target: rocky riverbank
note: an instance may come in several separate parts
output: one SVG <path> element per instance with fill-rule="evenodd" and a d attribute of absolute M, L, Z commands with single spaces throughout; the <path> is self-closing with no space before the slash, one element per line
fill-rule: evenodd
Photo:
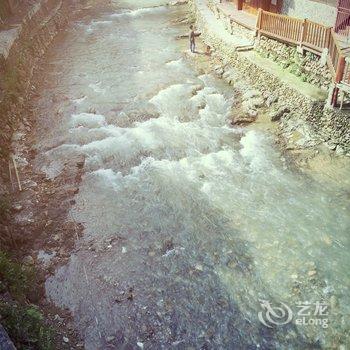
<path fill-rule="evenodd" d="M 67 176 L 60 183 L 51 184 L 35 171 L 33 165 L 35 154 L 31 133 L 36 126 L 36 109 L 31 103 L 38 95 L 38 85 L 47 78 L 41 74 L 40 63 L 54 39 L 64 30 L 70 18 L 85 8 L 74 1 L 44 0 L 28 4 L 19 10 L 15 17 L 3 23 L 0 33 L 0 105 L 2 125 L 0 135 L 0 260 L 1 268 L 4 272 L 1 276 L 0 304 L 1 322 L 9 333 L 16 346 L 20 347 L 31 338 L 30 342 L 36 343 L 38 349 L 64 348 L 74 348 L 73 339 L 79 345 L 68 314 L 51 306 L 44 298 L 44 284 L 47 274 L 51 271 L 46 263 L 52 259 L 63 261 L 78 234 L 79 228 L 72 222 L 64 223 L 69 205 L 65 206 L 65 210 L 55 204 L 64 201 L 73 194 L 67 188 L 79 181 L 80 168 L 74 167 L 75 172 L 71 177 Z M 61 253 L 54 257 L 45 255 L 45 246 L 62 245 Z M 21 281 L 20 293 L 13 292 L 17 281 Z M 58 209 L 52 212 L 49 207 Z M 61 244 L 64 236 L 65 245 Z"/>
<path fill-rule="evenodd" d="M 48 47 L 56 35 L 66 25 L 70 7 L 67 1 L 48 0 L 35 2 L 23 16 L 19 22 L 3 29 L 0 33 L 0 99 L 1 121 L 2 125 L 0 133 L 0 159 L 1 163 L 0 188 L 0 194 L 5 197 L 8 195 L 8 185 L 10 181 L 8 167 L 8 160 L 11 154 L 11 145 L 13 132 L 18 129 L 19 123 L 23 123 L 28 131 L 30 127 L 29 117 L 32 111 L 29 111 L 27 102 L 35 95 L 35 87 L 31 82 L 32 77 L 36 69 L 36 66 L 39 60 L 45 53 Z"/>
<path fill-rule="evenodd" d="M 335 152 L 336 155 L 350 155 L 350 147 L 349 118 L 348 114 L 326 107 L 327 92 L 330 86 L 330 75 L 323 61 L 310 54 L 302 56 L 293 48 L 270 39 L 262 38 L 254 41 L 254 49 L 246 52 L 240 52 L 240 47 L 226 44 L 228 31 L 236 39 L 241 37 L 243 42 L 249 35 L 249 30 L 243 28 L 235 29 L 238 25 L 227 27 L 227 18 L 217 18 L 217 12 L 209 10 L 201 0 L 190 0 L 189 5 L 189 10 L 193 19 L 202 33 L 202 39 L 212 47 L 217 63 L 214 67 L 215 72 L 233 86 L 246 86 L 243 96 L 244 102 L 243 114 L 233 116 L 233 123 L 248 123 L 254 121 L 267 113 L 271 121 L 277 124 L 276 131 L 283 149 L 291 151 L 302 157 L 306 156 L 301 151 L 307 149 L 307 157 L 318 154 L 319 150 Z M 217 29 L 221 20 L 227 33 Z"/>

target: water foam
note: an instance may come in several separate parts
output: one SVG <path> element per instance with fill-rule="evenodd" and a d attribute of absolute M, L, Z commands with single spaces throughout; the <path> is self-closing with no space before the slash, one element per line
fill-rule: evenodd
<path fill-rule="evenodd" d="M 122 11 L 122 12 L 111 14 L 110 17 L 115 18 L 127 18 L 129 17 L 134 18 L 150 14 L 157 14 L 166 10 L 166 6 L 154 6 L 156 7 L 137 8 L 139 9 L 129 10 L 127 9 Z"/>
<path fill-rule="evenodd" d="M 270 159 L 272 153 L 266 152 L 267 148 L 267 140 L 265 135 L 254 130 L 250 130 L 243 136 L 240 142 L 243 147 L 240 152 L 244 159 L 249 163 L 252 170 L 259 171 L 263 171 L 270 167 L 270 169 L 274 168 Z"/>
<path fill-rule="evenodd" d="M 103 88 L 101 88 L 101 82 L 96 82 L 98 83 L 91 83 L 88 85 L 94 92 L 103 94 L 107 91 Z"/>
<path fill-rule="evenodd" d="M 71 118 L 70 126 L 74 128 L 76 127 L 83 126 L 89 128 L 97 128 L 102 126 L 106 124 L 105 116 L 96 114 L 88 113 L 81 113 L 79 114 L 73 114 Z"/>

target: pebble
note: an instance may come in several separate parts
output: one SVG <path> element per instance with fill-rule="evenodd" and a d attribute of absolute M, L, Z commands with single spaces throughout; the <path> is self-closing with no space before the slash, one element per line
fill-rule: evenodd
<path fill-rule="evenodd" d="M 315 270 L 311 270 L 307 273 L 309 274 L 307 275 L 311 277 L 316 275 L 317 273 L 317 271 Z"/>
<path fill-rule="evenodd" d="M 14 211 L 18 212 L 22 210 L 23 208 L 23 206 L 19 204 L 14 204 L 16 205 L 12 205 L 14 206 L 12 207 Z"/>
<path fill-rule="evenodd" d="M 333 310 L 335 307 L 337 307 L 338 303 L 338 301 L 335 295 L 332 295 L 330 298 L 330 305 Z"/>
<path fill-rule="evenodd" d="M 324 240 L 322 241 L 328 245 L 332 245 L 332 239 L 328 236 L 324 236 L 322 240 Z"/>
<path fill-rule="evenodd" d="M 57 314 L 56 314 L 54 318 L 55 321 L 62 322 L 65 320 Z"/>
<path fill-rule="evenodd" d="M 24 257 L 22 262 L 23 262 L 24 265 L 32 265 L 34 264 L 34 260 L 32 256 L 29 255 Z"/>
<path fill-rule="evenodd" d="M 195 267 L 196 270 L 199 271 L 203 271 L 203 266 L 200 264 L 196 264 Z"/>

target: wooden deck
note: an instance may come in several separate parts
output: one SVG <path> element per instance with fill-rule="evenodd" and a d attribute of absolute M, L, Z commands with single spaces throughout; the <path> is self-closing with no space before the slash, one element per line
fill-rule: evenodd
<path fill-rule="evenodd" d="M 225 16 L 229 17 L 235 22 L 249 29 L 254 30 L 255 30 L 257 21 L 257 15 L 238 10 L 235 4 L 231 2 L 227 2 L 225 1 L 222 3 L 217 5 L 220 10 L 225 14 Z"/>

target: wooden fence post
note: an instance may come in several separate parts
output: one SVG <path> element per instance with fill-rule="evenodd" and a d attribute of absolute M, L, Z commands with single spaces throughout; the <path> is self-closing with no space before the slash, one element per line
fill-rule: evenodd
<path fill-rule="evenodd" d="M 255 36 L 258 36 L 259 41 L 260 39 L 260 32 L 262 25 L 262 20 L 263 10 L 260 8 L 259 7 L 258 14 L 256 25 Z"/>
<path fill-rule="evenodd" d="M 344 56 L 340 56 L 338 62 L 335 78 L 335 86 L 333 91 L 332 102 L 332 106 L 335 107 L 337 103 L 339 91 L 337 84 L 341 82 L 343 78 L 346 61 Z"/>
<path fill-rule="evenodd" d="M 327 29 L 326 40 L 326 48 L 328 48 L 329 49 L 331 37 L 331 33 L 332 27 L 328 27 Z"/>
<path fill-rule="evenodd" d="M 336 71 L 335 82 L 338 83 L 342 81 L 344 73 L 345 65 L 346 61 L 344 56 L 340 56 L 338 62 L 337 68 Z"/>
<path fill-rule="evenodd" d="M 304 19 L 303 22 L 302 26 L 302 30 L 300 34 L 298 49 L 299 52 L 303 54 L 304 52 L 303 48 L 303 44 L 305 41 L 305 40 L 307 33 L 308 28 L 307 19 Z"/>

